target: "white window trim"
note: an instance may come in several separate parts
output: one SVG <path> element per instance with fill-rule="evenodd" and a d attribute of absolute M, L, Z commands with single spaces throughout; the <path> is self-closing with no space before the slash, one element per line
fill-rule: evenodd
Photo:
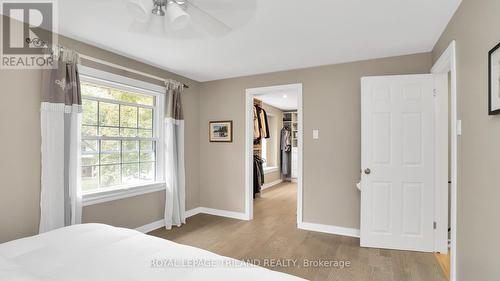
<path fill-rule="evenodd" d="M 164 117 L 165 87 L 160 86 L 134 79 L 91 68 L 79 65 L 80 80 L 112 87 L 116 87 L 134 92 L 157 96 L 158 105 L 156 106 L 155 115 L 154 132 L 157 137 L 156 154 L 156 182 L 152 183 L 143 183 L 135 185 L 119 186 L 115 188 L 111 188 L 93 192 L 85 193 L 82 196 L 82 202 L 83 206 L 87 206 L 107 202 L 150 193 L 165 190 L 164 149 L 163 144 L 165 139 L 163 121 Z"/>
<path fill-rule="evenodd" d="M 272 172 L 277 172 L 279 171 L 279 167 L 275 166 L 271 167 L 263 167 L 264 173 L 265 174 L 274 173 Z"/>
<path fill-rule="evenodd" d="M 82 206 L 88 206 L 102 203 L 136 196 L 154 192 L 165 190 L 166 186 L 165 183 L 150 183 L 152 184 L 135 185 L 127 187 L 122 185 L 120 188 L 116 189 L 105 190 L 91 193 L 87 193 L 83 195 L 83 199 Z"/>

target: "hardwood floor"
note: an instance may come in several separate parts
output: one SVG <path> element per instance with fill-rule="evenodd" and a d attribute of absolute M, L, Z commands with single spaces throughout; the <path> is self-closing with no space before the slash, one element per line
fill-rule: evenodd
<path fill-rule="evenodd" d="M 296 185 L 292 183 L 285 183 L 266 190 L 262 193 L 261 197 L 256 199 L 254 205 L 254 221 L 244 221 L 202 214 L 189 218 L 186 225 L 168 231 L 164 229 L 155 230 L 149 234 L 179 243 L 208 250 L 221 255 L 243 260 L 254 260 L 262 266 L 278 271 L 284 272 L 310 280 L 361 281 L 447 281 L 432 253 L 425 253 L 364 248 L 359 248 L 359 239 L 296 229 Z M 331 261 L 350 261 L 350 267 L 305 267 L 304 261 L 316 261 L 320 259 Z M 279 260 L 286 259 L 297 260 L 297 266 L 273 266 L 269 263 L 263 264 L 270 259 Z"/>
<path fill-rule="evenodd" d="M 449 254 L 444 254 L 436 253 L 434 254 L 436 258 L 438 263 L 447 279 L 448 280 L 450 280 L 450 252 L 447 253 Z"/>

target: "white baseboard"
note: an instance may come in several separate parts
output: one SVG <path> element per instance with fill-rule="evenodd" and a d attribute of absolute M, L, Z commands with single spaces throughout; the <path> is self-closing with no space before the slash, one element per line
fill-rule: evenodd
<path fill-rule="evenodd" d="M 200 213 L 202 213 L 202 207 L 198 207 L 190 210 L 187 210 L 185 213 L 186 218 L 187 218 L 191 217 Z"/>
<path fill-rule="evenodd" d="M 162 219 L 145 225 L 134 229 L 136 230 L 143 233 L 147 233 L 165 226 L 165 221 Z"/>
<path fill-rule="evenodd" d="M 223 210 L 208 208 L 202 207 L 198 207 L 193 209 L 185 211 L 185 215 L 187 219 L 188 218 L 201 213 L 218 216 L 231 218 L 243 220 L 248 220 L 247 216 L 243 213 Z M 164 220 L 162 219 L 142 226 L 134 229 L 143 233 L 147 233 L 165 226 Z"/>
<path fill-rule="evenodd" d="M 345 236 L 360 238 L 360 230 L 358 229 L 342 227 L 329 225 L 320 224 L 312 223 L 302 222 L 298 224 L 298 228 L 301 229 L 306 230 L 326 233 Z"/>
<path fill-rule="evenodd" d="M 186 218 L 188 218 L 195 215 L 203 213 L 203 214 L 207 214 L 212 215 L 224 217 L 237 219 L 244 220 L 248 220 L 247 216 L 243 213 L 224 210 L 210 208 L 202 207 L 198 207 L 191 210 L 186 211 Z"/>
<path fill-rule="evenodd" d="M 268 183 L 265 184 L 261 186 L 261 190 L 264 190 L 278 184 L 282 183 L 283 181 L 282 179 L 278 179 L 278 180 Z"/>
<path fill-rule="evenodd" d="M 201 213 L 224 217 L 237 219 L 242 220 L 248 220 L 248 218 L 245 213 L 236 212 L 224 210 L 201 207 L 199 208 Z"/>

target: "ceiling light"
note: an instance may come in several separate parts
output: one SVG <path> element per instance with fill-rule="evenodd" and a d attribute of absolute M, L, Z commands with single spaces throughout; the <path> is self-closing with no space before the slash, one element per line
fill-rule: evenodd
<path fill-rule="evenodd" d="M 127 3 L 127 9 L 128 11 L 137 21 L 142 22 L 146 22 L 149 18 L 151 14 L 151 11 L 153 7 L 153 2 L 150 0 L 129 0 Z"/>
<path fill-rule="evenodd" d="M 143 30 L 151 28 L 167 31 L 175 31 L 185 29 L 192 21 L 194 25 L 200 26 L 210 34 L 214 36 L 221 36 L 225 35 L 231 31 L 231 27 L 211 15 L 204 10 L 199 8 L 188 0 L 127 0 L 126 4 L 128 12 L 133 16 L 134 20 L 132 30 Z M 161 28 L 151 26 L 161 24 Z M 142 24 L 144 24 L 142 28 L 136 28 Z"/>
<path fill-rule="evenodd" d="M 186 13 L 182 7 L 175 1 L 169 1 L 166 7 L 166 11 L 168 19 L 167 25 L 172 28 L 172 29 L 177 30 L 181 29 L 187 26 L 190 20 L 190 15 Z"/>
<path fill-rule="evenodd" d="M 158 4 L 160 3 L 156 3 L 155 2 L 154 7 L 151 12 L 152 12 L 153 15 L 158 16 L 164 16 L 165 14 L 165 13 L 162 8 L 162 5 Z"/>
<path fill-rule="evenodd" d="M 164 17 L 154 16 L 152 17 L 151 18 L 148 27 L 149 32 L 153 35 L 158 36 L 163 36 L 165 33 L 165 28 L 163 22 Z"/>
<path fill-rule="evenodd" d="M 288 97 L 285 93 L 283 96 L 283 98 L 287 98 Z"/>

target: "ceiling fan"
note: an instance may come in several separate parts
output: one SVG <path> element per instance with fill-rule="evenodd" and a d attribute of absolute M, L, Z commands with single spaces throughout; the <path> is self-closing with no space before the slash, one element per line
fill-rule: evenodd
<path fill-rule="evenodd" d="M 199 26 L 205 30 L 210 34 L 214 36 L 224 36 L 232 30 L 229 26 L 187 0 L 127 0 L 127 9 L 137 22 L 151 24 L 154 19 L 156 25 L 156 22 L 160 17 L 163 21 L 163 23 L 167 29 L 176 31 L 185 29 L 191 22 Z"/>

